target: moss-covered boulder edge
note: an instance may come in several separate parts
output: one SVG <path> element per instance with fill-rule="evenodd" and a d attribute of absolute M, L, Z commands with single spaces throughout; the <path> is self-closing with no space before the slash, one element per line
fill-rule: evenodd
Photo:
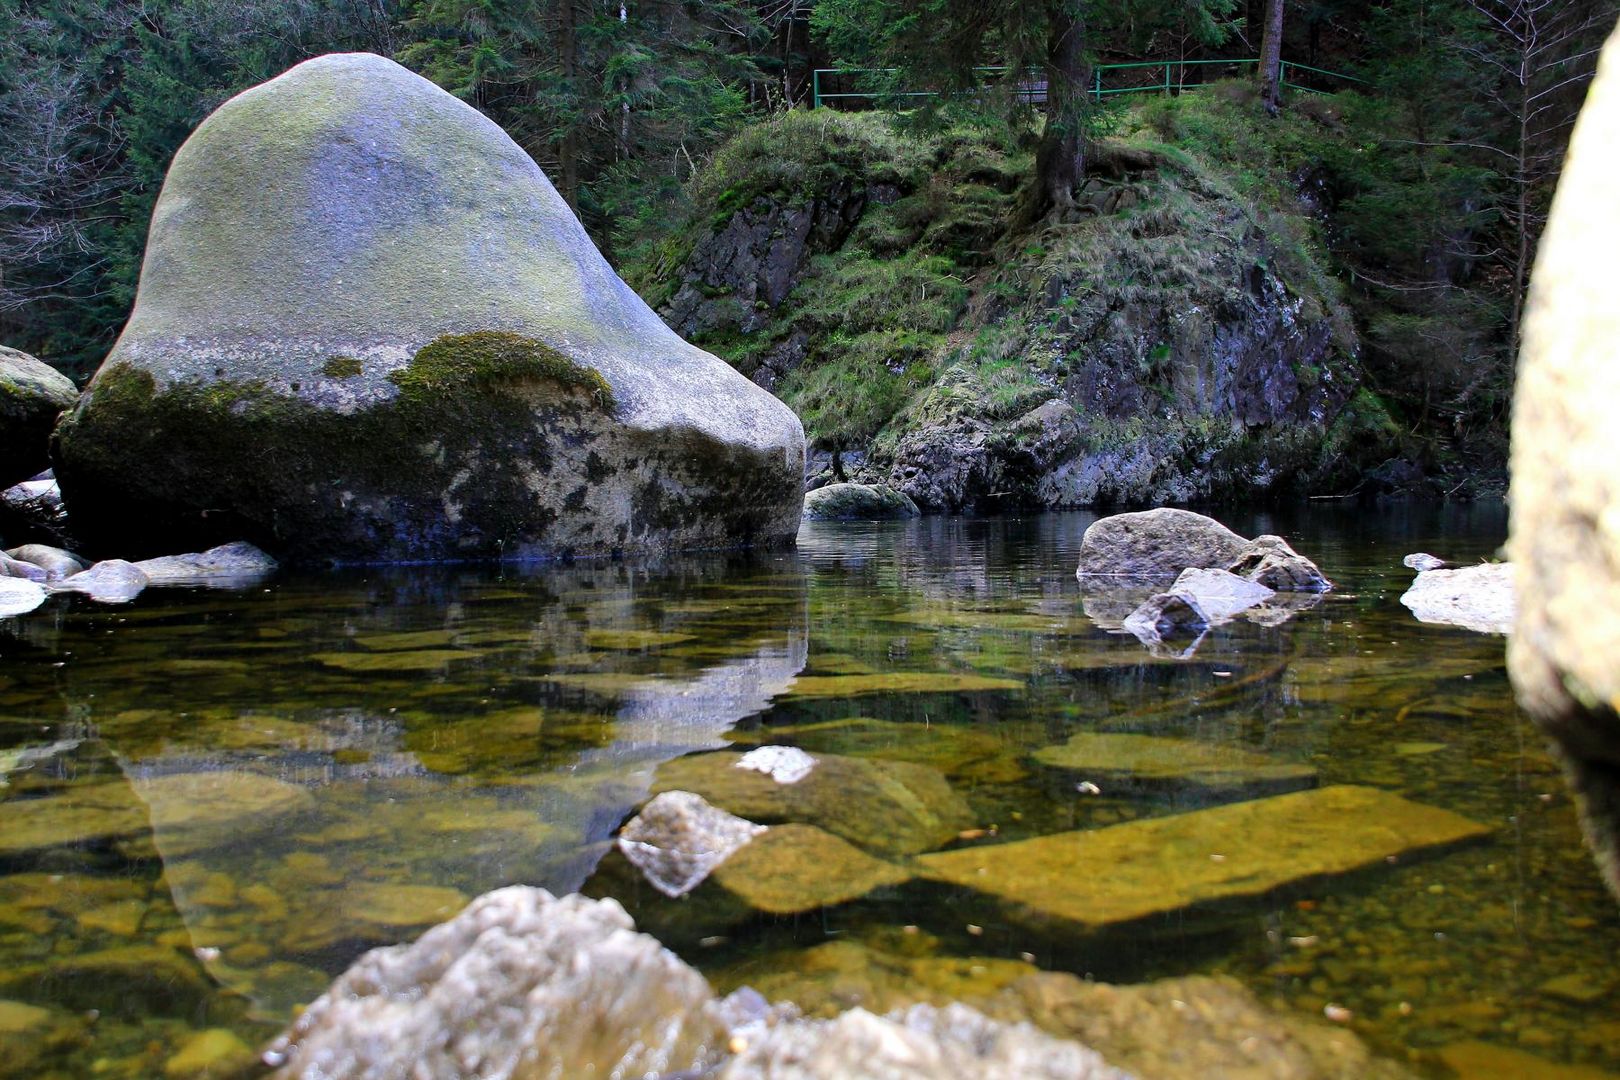
<path fill-rule="evenodd" d="M 801 513 L 803 429 L 791 411 L 717 358 L 680 340 L 612 271 L 534 161 L 489 120 L 426 80 L 379 56 L 348 54 L 316 58 L 227 102 L 197 129 L 175 157 L 155 210 L 135 310 L 117 344 L 55 436 L 51 456 L 83 546 L 132 557 L 244 538 L 292 562 L 362 562 L 603 556 L 791 543 Z"/>

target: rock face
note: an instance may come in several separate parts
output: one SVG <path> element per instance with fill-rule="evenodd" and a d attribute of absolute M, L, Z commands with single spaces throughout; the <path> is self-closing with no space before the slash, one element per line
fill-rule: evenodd
<path fill-rule="evenodd" d="M 300 560 L 351 561 L 467 557 L 531 558 L 785 542 L 796 532 L 802 499 L 803 429 L 788 409 L 717 359 L 681 341 L 613 273 L 535 163 L 490 121 L 429 82 L 376 55 L 321 56 L 229 101 L 202 124 L 177 154 L 154 213 L 137 302 L 122 336 L 55 440 L 56 471 L 76 527 L 88 544 L 117 542 L 121 554 L 159 554 L 242 537 Z"/>
<path fill-rule="evenodd" d="M 1607 266 L 1620 236 L 1620 39 L 1610 38 L 1575 131 L 1532 279 L 1512 421 L 1510 543 L 1519 598 L 1515 632 L 1509 641 L 1509 669 L 1521 703 L 1560 746 L 1580 803 L 1587 834 L 1612 889 L 1620 894 L 1620 607 L 1620 477 L 1613 468 L 1613 417 L 1620 404 L 1620 316 Z"/>
<path fill-rule="evenodd" d="M 70 379 L 33 357 L 14 349 L 0 347 L 0 490 L 28 479 L 47 467 L 50 432 L 61 413 L 72 406 L 78 396 L 78 390 Z"/>
<path fill-rule="evenodd" d="M 1400 601 L 1422 622 L 1456 626 L 1484 633 L 1508 634 L 1513 628 L 1516 607 L 1513 567 L 1506 563 L 1486 564 L 1453 569 L 1430 569 L 1421 571 Z"/>
<path fill-rule="evenodd" d="M 834 483 L 809 491 L 804 498 L 804 519 L 809 520 L 832 520 L 881 519 L 914 517 L 920 515 L 920 510 L 910 497 L 887 486 L 847 483 Z"/>
<path fill-rule="evenodd" d="M 1092 523 L 1083 537 L 1077 576 L 1083 579 L 1114 579 L 1125 583 L 1170 584 L 1186 568 L 1220 568 L 1273 590 L 1327 591 L 1332 585 L 1312 562 L 1295 552 L 1281 537 L 1261 536 L 1250 542 L 1210 517 L 1174 508 L 1159 509 L 1110 516 Z"/>

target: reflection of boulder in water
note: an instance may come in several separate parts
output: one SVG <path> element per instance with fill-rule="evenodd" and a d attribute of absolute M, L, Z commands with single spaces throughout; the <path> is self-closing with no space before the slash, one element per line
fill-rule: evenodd
<path fill-rule="evenodd" d="M 1575 130 L 1531 281 L 1512 423 L 1511 556 L 1516 568 L 1520 605 L 1509 647 L 1510 671 L 1521 703 L 1558 745 L 1580 805 L 1585 831 L 1612 890 L 1620 895 L 1620 613 L 1620 478 L 1612 466 L 1614 417 L 1620 402 L 1620 306 L 1615 303 L 1612 262 L 1620 234 L 1620 38 L 1619 34 L 1607 44 Z"/>

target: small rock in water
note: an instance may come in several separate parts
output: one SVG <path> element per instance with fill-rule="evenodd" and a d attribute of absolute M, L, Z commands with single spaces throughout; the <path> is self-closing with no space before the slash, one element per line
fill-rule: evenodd
<path fill-rule="evenodd" d="M 1430 554 L 1420 552 L 1409 554 L 1403 559 L 1403 565 L 1420 573 L 1444 568 L 1446 564 L 1444 560 Z"/>
<path fill-rule="evenodd" d="M 1209 628 L 1210 620 L 1197 599 L 1193 595 L 1169 591 L 1152 596 L 1125 619 L 1123 627 L 1144 644 L 1154 646 L 1174 637 L 1196 637 Z"/>
<path fill-rule="evenodd" d="M 791 784 L 796 783 L 808 776 L 817 763 L 814 757 L 797 748 L 773 745 L 758 748 L 743 755 L 736 763 L 735 767 L 757 771 L 769 776 L 780 784 Z"/>
<path fill-rule="evenodd" d="M 147 575 L 136 565 L 125 560 L 113 559 L 99 562 L 87 570 L 56 582 L 51 587 L 53 591 L 77 591 L 101 603 L 128 603 L 143 591 L 149 582 Z"/>
<path fill-rule="evenodd" d="M 1419 573 L 1400 601 L 1421 622 L 1456 626 L 1482 633 L 1508 634 L 1513 626 L 1516 608 L 1513 566 L 1508 563 L 1488 563 L 1449 570 L 1428 570 Z"/>
<path fill-rule="evenodd" d="M 683 896 L 703 882 L 714 869 L 767 828 L 715 807 L 698 795 L 685 791 L 667 791 L 656 796 L 622 829 L 617 843 L 623 853 L 661 893 L 672 898 Z"/>

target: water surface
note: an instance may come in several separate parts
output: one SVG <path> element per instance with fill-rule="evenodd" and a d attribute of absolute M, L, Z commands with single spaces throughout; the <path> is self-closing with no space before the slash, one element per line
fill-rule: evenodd
<path fill-rule="evenodd" d="M 221 1028 L 256 1046 L 365 948 L 410 939 L 478 893 L 512 882 L 619 896 L 725 990 L 746 982 L 826 1010 L 853 1003 L 880 980 L 891 995 L 974 994 L 1036 965 L 1118 982 L 1192 973 L 1230 973 L 1277 1007 L 1318 1016 L 1331 1005 L 1380 1050 L 1430 1071 L 1437 1048 L 1470 1040 L 1620 1071 L 1620 1017 L 1613 1003 L 1620 918 L 1580 845 L 1571 801 L 1541 740 L 1512 703 L 1499 638 L 1419 624 L 1398 604 L 1409 550 L 1466 560 L 1492 555 L 1504 537 L 1501 508 L 1354 509 L 1323 505 L 1285 514 L 1225 513 L 1240 532 L 1279 531 L 1319 562 L 1340 588 L 1285 623 L 1220 627 L 1183 660 L 1155 654 L 1108 626 L 1120 603 L 1081 595 L 1073 573 L 1088 514 L 807 526 L 795 554 L 684 559 L 653 566 L 423 568 L 281 577 L 247 592 L 150 591 L 128 607 L 101 607 L 70 596 L 0 631 L 0 1076 L 153 1076 L 200 1032 Z M 1315 783 L 1368 785 L 1487 825 L 1488 839 L 1291 886 L 1256 900 L 1177 908 L 1101 930 L 1048 923 L 972 890 L 921 879 L 883 884 L 860 900 L 790 916 L 744 916 L 663 902 L 609 856 L 615 831 L 678 757 L 773 743 L 942 777 L 966 817 L 943 843 L 953 849 L 1110 826 L 1276 795 L 1276 787 L 1113 776 L 1106 784 L 1036 756 L 1084 732 L 1177 739 L 1301 767 Z M 861 844 L 904 869 L 916 852 L 887 850 L 880 812 Z"/>

